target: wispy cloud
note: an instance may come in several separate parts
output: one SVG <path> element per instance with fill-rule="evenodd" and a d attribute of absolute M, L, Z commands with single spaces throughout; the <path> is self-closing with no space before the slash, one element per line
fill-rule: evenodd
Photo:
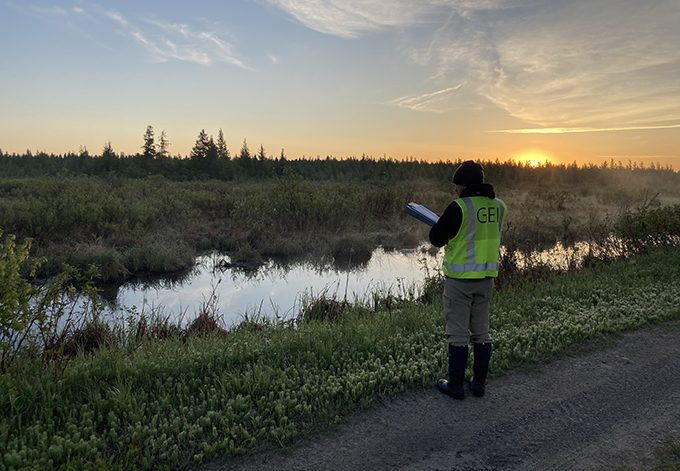
<path fill-rule="evenodd" d="M 421 0 L 265 0 L 307 27 L 320 32 L 345 38 L 357 38 L 368 32 L 393 28 L 409 32 L 404 53 L 411 62 L 429 71 L 429 80 L 422 85 L 421 93 L 392 100 L 390 104 L 419 111 L 442 111 L 442 100 L 451 110 L 453 102 L 465 100 L 469 107 L 475 95 L 477 107 L 489 102 L 527 124 L 526 129 L 548 129 L 540 132 L 596 132 L 600 130 L 659 129 L 680 114 L 680 52 L 676 45 L 680 43 L 680 5 L 677 0 L 656 0 L 652 3 L 633 0 L 573 0 L 566 2 L 555 0 Z M 460 83 L 466 83 L 465 93 L 453 94 L 451 88 Z M 423 34 L 425 24 L 430 26 L 430 34 Z M 426 92 L 439 87 L 441 94 Z"/>
<path fill-rule="evenodd" d="M 134 37 L 151 53 L 159 60 L 175 59 L 197 63 L 203 65 L 208 65 L 216 61 L 225 62 L 243 68 L 249 69 L 237 56 L 232 45 L 215 32 L 194 30 L 190 25 L 182 23 L 175 23 L 163 20 L 153 19 L 142 20 L 134 29 Z"/>
<path fill-rule="evenodd" d="M 176 23 L 160 19 L 128 17 L 116 9 L 104 9 L 97 5 L 87 6 L 77 5 L 67 9 L 60 6 L 52 6 L 48 7 L 32 6 L 32 10 L 44 16 L 55 17 L 87 18 L 89 21 L 99 23 L 103 21 L 112 23 L 124 33 L 142 47 L 150 56 L 152 60 L 159 62 L 165 62 L 169 60 L 178 60 L 203 65 L 209 65 L 216 62 L 228 63 L 246 69 L 250 69 L 238 56 L 232 44 L 214 31 L 205 31 L 184 23 Z"/>
<path fill-rule="evenodd" d="M 425 14 L 431 11 L 431 7 L 442 2 L 431 0 L 415 2 L 411 0 L 395 0 L 388 2 L 380 0 L 309 0 L 304 2 L 296 0 L 266 0 L 271 4 L 285 11 L 302 24 L 309 28 L 322 33 L 348 38 L 355 38 L 366 32 L 410 24 L 418 20 Z"/>
<path fill-rule="evenodd" d="M 105 12 L 105 16 L 117 23 L 120 26 L 124 28 L 128 28 L 130 26 L 128 21 L 118 12 L 113 10 L 110 10 Z"/>
<path fill-rule="evenodd" d="M 417 111 L 442 112 L 452 109 L 453 99 L 465 80 L 452 81 L 447 74 L 451 69 L 460 67 L 467 72 L 460 77 L 473 77 L 476 82 L 480 73 L 493 68 L 485 58 L 477 55 L 489 49 L 484 37 L 468 30 L 464 20 L 479 12 L 509 8 L 522 0 L 422 0 L 417 2 L 409 0 L 311 0 L 303 2 L 296 0 L 265 0 L 271 4 L 285 11 L 298 22 L 315 31 L 344 38 L 357 38 L 368 32 L 390 29 L 428 26 L 435 33 L 426 50 L 411 49 L 407 54 L 412 62 L 427 66 L 436 66 L 431 78 L 440 89 L 435 92 L 424 92 L 394 99 L 387 104 Z M 449 37 L 460 38 L 460 42 L 446 43 Z M 449 19 L 441 25 L 441 17 Z M 428 89 L 435 88 L 430 84 L 425 84 Z M 465 36 L 465 32 L 471 32 L 470 36 Z"/>
<path fill-rule="evenodd" d="M 434 21 L 441 12 L 452 10 L 463 16 L 479 11 L 505 8 L 519 0 L 348 0 L 265 0 L 269 3 L 285 11 L 298 21 L 311 29 L 327 34 L 354 39 L 364 33 L 394 27 L 406 26 L 425 21 Z"/>
<path fill-rule="evenodd" d="M 674 45 L 680 43 L 680 4 L 675 0 L 660 0 L 653 3 L 644 3 L 633 0 L 601 0 L 596 3 L 584 0 L 564 2 L 525 0 L 523 6 L 520 2 L 486 5 L 490 8 L 465 11 L 453 8 L 444 25 L 436 30 L 429 42 L 409 52 L 413 61 L 432 70 L 432 79 L 464 81 L 475 87 L 478 94 L 519 120 L 536 125 L 527 132 L 595 132 L 602 130 L 658 129 L 680 114 L 680 50 Z"/>
<path fill-rule="evenodd" d="M 667 129 L 676 129 L 680 128 L 680 124 L 673 124 L 671 125 L 641 126 L 615 127 L 595 128 L 584 127 L 582 128 L 566 128 L 562 127 L 552 128 L 532 128 L 516 129 L 494 130 L 486 131 L 493 133 L 526 134 L 557 134 L 580 133 L 605 132 L 612 131 L 627 131 L 644 130 Z"/>
<path fill-rule="evenodd" d="M 232 45 L 227 41 L 214 32 L 196 30 L 188 24 L 177 23 L 156 19 L 133 20 L 125 17 L 117 10 L 108 10 L 104 14 L 147 51 L 155 61 L 164 62 L 170 60 L 176 60 L 190 62 L 202 65 L 209 65 L 215 62 L 225 62 L 245 69 L 249 68 L 236 54 Z"/>
<path fill-rule="evenodd" d="M 433 92 L 416 95 L 405 96 L 391 101 L 390 104 L 400 107 L 410 109 L 415 111 L 436 112 L 443 112 L 448 108 L 447 103 L 451 97 L 464 85 L 459 83 L 458 85 Z"/>

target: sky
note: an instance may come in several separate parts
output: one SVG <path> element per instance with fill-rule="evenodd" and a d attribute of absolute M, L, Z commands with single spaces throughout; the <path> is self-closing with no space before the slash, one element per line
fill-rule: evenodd
<path fill-rule="evenodd" d="M 61 153 L 85 148 L 97 155 L 109 140 L 115 152 L 138 153 L 146 126 L 152 125 L 157 135 L 165 131 L 173 155 L 188 155 L 201 129 L 216 137 L 222 128 L 230 151 L 237 154 L 245 139 L 253 152 L 262 144 L 267 154 L 278 156 L 283 148 L 287 157 L 362 156 L 440 160 L 473 159 L 599 163 L 610 160 L 668 164 L 680 169 L 680 0 L 194 0 L 190 1 L 148 0 L 87 1 L 81 0 L 0 0 L 0 148 L 5 152 L 43 151 Z"/>

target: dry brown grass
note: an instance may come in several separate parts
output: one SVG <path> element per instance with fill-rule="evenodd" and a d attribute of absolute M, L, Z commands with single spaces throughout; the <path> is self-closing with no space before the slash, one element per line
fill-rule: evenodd
<path fill-rule="evenodd" d="M 214 315 L 205 311 L 203 311 L 194 319 L 184 331 L 184 337 L 205 335 L 215 333 L 221 336 L 227 336 L 227 331 L 221 325 L 220 320 Z"/>

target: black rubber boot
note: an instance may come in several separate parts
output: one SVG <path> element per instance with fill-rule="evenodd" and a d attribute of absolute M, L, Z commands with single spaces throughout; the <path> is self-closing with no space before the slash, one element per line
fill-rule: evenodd
<path fill-rule="evenodd" d="M 473 377 L 471 383 L 471 390 L 474 397 L 483 397 L 485 393 L 485 387 L 490 361 L 492 350 L 492 343 L 473 343 L 474 354 L 473 367 Z"/>
<path fill-rule="evenodd" d="M 468 346 L 455 346 L 448 344 L 448 373 L 449 379 L 440 379 L 437 383 L 437 387 L 439 391 L 453 398 L 461 400 L 465 398 L 464 387 L 464 376 L 467 363 L 468 351 Z"/>

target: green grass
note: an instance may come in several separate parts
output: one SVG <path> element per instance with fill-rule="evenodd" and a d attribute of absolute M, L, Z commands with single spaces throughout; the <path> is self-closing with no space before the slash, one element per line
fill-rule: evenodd
<path fill-rule="evenodd" d="M 668 471 L 680 469 L 680 438 L 678 438 L 669 441 L 666 445 L 660 447 L 657 451 L 654 463 L 651 470 L 656 471 Z"/>
<path fill-rule="evenodd" d="M 627 465 L 616 467 L 617 471 L 677 471 L 680 467 L 680 438 L 675 437 L 666 441 L 655 449 L 652 456 L 643 460 L 641 464 L 637 464 L 633 466 Z"/>
<path fill-rule="evenodd" d="M 238 329 L 225 335 L 137 342 L 126 347 L 104 348 L 66 363 L 42 365 L 28 360 L 16 362 L 0 379 L 0 455 L 6 468 L 47 469 L 57 466 L 77 468 L 174 468 L 272 446 L 284 446 L 299 437 L 330 426 L 381 398 L 415 387 L 430 387 L 444 371 L 446 358 L 440 302 L 436 300 L 425 305 L 413 301 L 395 304 L 388 310 L 372 313 L 364 308 L 351 309 L 334 322 L 309 320 L 294 326 L 266 326 L 260 329 Z M 616 333 L 679 318 L 680 285 L 668 281 L 680 279 L 680 251 L 671 247 L 629 259 L 545 278 L 541 281 L 513 282 L 497 293 L 492 307 L 492 326 L 495 345 L 492 374 L 497 375 L 513 367 L 543 361 Z"/>

